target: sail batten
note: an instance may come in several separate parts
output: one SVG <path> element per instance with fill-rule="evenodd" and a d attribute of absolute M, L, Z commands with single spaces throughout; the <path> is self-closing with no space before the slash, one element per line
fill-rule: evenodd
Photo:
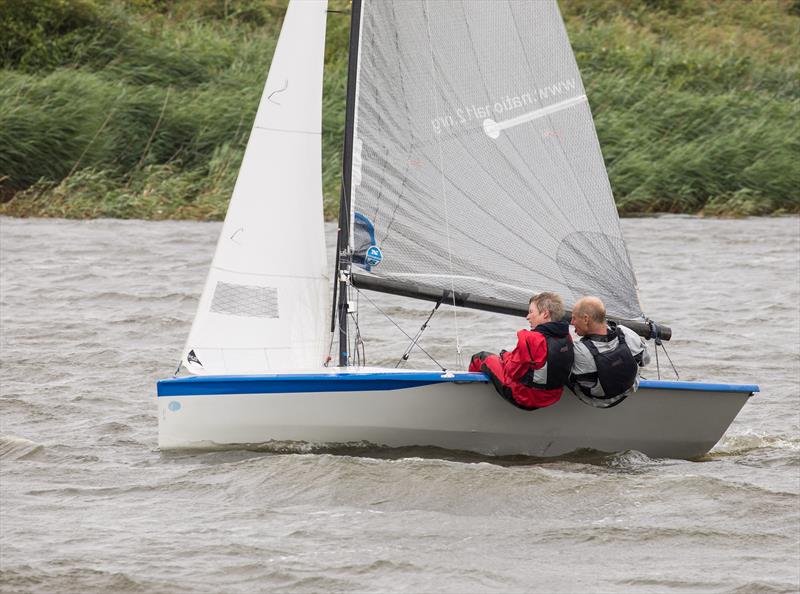
<path fill-rule="evenodd" d="M 477 296 L 488 301 L 526 302 L 531 294 L 546 290 L 561 292 L 569 306 L 586 293 L 603 298 L 611 315 L 627 319 L 643 319 L 631 262 L 625 244 L 583 84 L 555 1 L 509 3 L 492 0 L 420 2 L 389 2 L 362 0 L 354 104 L 350 200 L 351 241 L 358 231 L 359 214 L 367 219 L 375 243 L 365 247 L 362 259 L 372 277 L 392 282 L 417 278 L 432 282 L 438 289 Z"/>

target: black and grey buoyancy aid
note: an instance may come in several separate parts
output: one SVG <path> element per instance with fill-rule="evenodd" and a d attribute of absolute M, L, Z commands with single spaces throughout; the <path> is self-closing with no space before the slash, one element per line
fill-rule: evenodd
<path fill-rule="evenodd" d="M 528 372 L 521 378 L 520 383 L 528 387 L 543 390 L 550 390 L 563 387 L 567 383 L 574 359 L 574 352 L 572 340 L 569 334 L 569 325 L 562 322 L 549 322 L 537 326 L 533 331 L 541 334 L 546 339 L 547 355 L 545 363 L 541 368 L 537 369 L 530 368 Z M 532 361 L 534 357 L 530 351 L 530 345 L 526 343 Z"/>
<path fill-rule="evenodd" d="M 601 353 L 589 337 L 584 337 L 581 341 L 587 348 L 593 357 L 597 370 L 597 379 L 604 393 L 603 399 L 610 399 L 615 398 L 630 389 L 635 384 L 638 372 L 638 364 L 627 343 L 622 329 L 618 326 L 613 326 L 606 338 L 610 341 L 616 336 L 618 343 L 614 349 Z M 581 387 L 581 389 L 587 396 L 591 396 L 589 389 Z"/>

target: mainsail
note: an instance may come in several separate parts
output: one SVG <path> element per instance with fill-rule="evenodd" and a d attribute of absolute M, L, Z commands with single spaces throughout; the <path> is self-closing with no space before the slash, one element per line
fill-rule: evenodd
<path fill-rule="evenodd" d="M 322 208 L 321 165 L 321 102 L 327 1 L 310 0 L 290 3 L 208 277 L 184 352 L 183 362 L 193 374 L 281 371 L 322 366 L 326 330 L 325 323 L 329 287 Z"/>
<path fill-rule="evenodd" d="M 612 316 L 630 319 L 643 318 L 634 275 L 579 71 L 555 1 L 466 0 L 403 2 L 361 0 L 356 75 L 350 83 L 354 96 L 349 180 L 349 236 L 355 262 L 366 262 L 373 289 L 411 282 L 437 291 L 470 295 L 480 300 L 526 303 L 532 293 L 547 290 L 560 292 L 569 306 L 585 294 L 600 296 Z M 375 246 L 363 247 L 365 219 Z"/>

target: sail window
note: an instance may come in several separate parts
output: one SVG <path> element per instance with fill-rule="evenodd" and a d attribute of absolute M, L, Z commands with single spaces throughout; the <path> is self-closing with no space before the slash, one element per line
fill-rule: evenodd
<path fill-rule="evenodd" d="M 210 311 L 216 313 L 246 317 L 275 318 L 279 317 L 277 289 L 273 287 L 267 287 L 218 282 L 216 285 Z"/>

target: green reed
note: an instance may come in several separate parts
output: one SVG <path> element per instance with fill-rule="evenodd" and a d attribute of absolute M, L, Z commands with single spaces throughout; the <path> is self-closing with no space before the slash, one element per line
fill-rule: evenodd
<path fill-rule="evenodd" d="M 93 0 L 0 0 L 0 29 L 8 32 L 0 42 L 0 214 L 31 216 L 222 219 L 234 183 L 280 27 L 285 2 L 278 0 L 130 0 L 110 4 Z M 792 0 L 729 2 L 722 0 L 567 0 L 560 2 L 588 94 L 617 203 L 622 213 L 677 212 L 736 215 L 800 212 L 800 140 L 800 41 L 800 4 Z M 328 20 L 323 107 L 323 181 L 326 217 L 336 216 L 339 197 L 349 16 L 332 12 Z M 348 9 L 347 1 L 331 1 L 332 9 Z"/>

